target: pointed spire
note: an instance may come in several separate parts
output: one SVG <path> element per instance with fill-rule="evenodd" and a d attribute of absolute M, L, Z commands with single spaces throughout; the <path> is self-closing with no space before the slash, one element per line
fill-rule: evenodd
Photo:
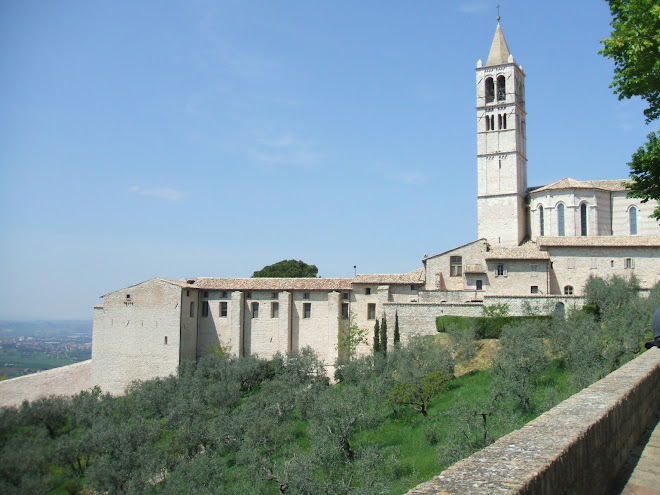
<path fill-rule="evenodd" d="M 505 39 L 501 28 L 499 22 L 498 23 L 491 47 L 488 59 L 487 58 L 486 66 L 502 65 L 509 62 L 510 52 Z"/>

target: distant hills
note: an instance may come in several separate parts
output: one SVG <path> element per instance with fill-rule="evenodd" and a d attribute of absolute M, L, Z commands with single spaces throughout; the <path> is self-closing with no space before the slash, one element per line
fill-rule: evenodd
<path fill-rule="evenodd" d="M 44 337 L 55 336 L 60 337 L 73 335 L 88 336 L 91 338 L 92 334 L 93 320 L 89 319 L 75 320 L 27 320 L 21 321 L 0 319 L 0 338 L 25 336 L 26 337 Z"/>

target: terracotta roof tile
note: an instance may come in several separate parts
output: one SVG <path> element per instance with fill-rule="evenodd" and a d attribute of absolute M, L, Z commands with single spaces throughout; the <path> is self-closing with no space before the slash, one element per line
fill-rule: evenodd
<path fill-rule="evenodd" d="M 549 259 L 550 257 L 547 251 L 541 251 L 533 242 L 526 242 L 520 246 L 511 248 L 492 248 L 483 256 L 488 260 L 540 260 Z"/>
<path fill-rule="evenodd" d="M 353 279 L 353 283 L 360 284 L 383 284 L 394 285 L 399 284 L 403 285 L 424 283 L 424 269 L 419 269 L 417 270 L 403 274 L 359 274 Z"/>
<path fill-rule="evenodd" d="M 352 286 L 352 279 L 340 278 L 221 278 L 200 277 L 176 281 L 163 279 L 164 281 L 178 285 L 187 288 L 195 288 L 209 290 L 271 290 L 275 291 L 286 290 L 351 290 Z M 192 280 L 194 283 L 187 283 Z"/>
<path fill-rule="evenodd" d="M 580 181 L 569 177 L 553 183 L 551 184 L 532 189 L 530 192 L 534 193 L 554 190 L 575 189 L 600 189 L 610 191 L 628 191 L 623 184 L 627 181 L 623 179 L 615 180 L 606 180 Z"/>

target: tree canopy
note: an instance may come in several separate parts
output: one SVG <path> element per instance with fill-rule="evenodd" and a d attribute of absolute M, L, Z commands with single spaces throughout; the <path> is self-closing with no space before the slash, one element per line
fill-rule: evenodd
<path fill-rule="evenodd" d="M 644 111 L 647 123 L 660 117 L 660 4 L 655 0 L 608 0 L 613 19 L 611 24 L 613 29 L 610 37 L 602 40 L 604 47 L 600 53 L 614 61 L 615 65 L 613 81 L 610 86 L 620 99 L 638 96 L 647 102 L 648 106 Z M 651 133 L 645 146 L 639 148 L 628 164 L 631 169 L 632 182 L 626 185 L 631 191 L 628 196 L 642 198 L 644 203 L 651 199 L 660 200 L 660 141 L 657 134 Z M 654 209 L 652 216 L 660 221 L 660 205 Z"/>
<path fill-rule="evenodd" d="M 265 266 L 260 270 L 255 271 L 252 276 L 254 278 L 279 277 L 290 278 L 313 278 L 317 276 L 318 268 L 314 265 L 309 265 L 302 261 L 291 259 L 293 260 L 283 260 L 273 264 Z"/>

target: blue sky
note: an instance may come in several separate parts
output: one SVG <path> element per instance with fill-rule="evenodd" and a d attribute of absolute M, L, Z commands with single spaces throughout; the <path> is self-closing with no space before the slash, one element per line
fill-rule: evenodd
<path fill-rule="evenodd" d="M 425 252 L 432 255 L 476 239 L 476 168 L 475 67 L 478 59 L 486 60 L 496 26 L 496 1 L 226 1 L 59 2 L 28 1 L 0 3 L 0 286 L 0 318 L 88 318 L 102 294 L 154 277 L 245 276 L 270 263 L 294 257 L 317 265 L 323 277 L 351 277 L 355 264 L 359 273 L 396 273 L 417 269 Z M 613 65 L 597 53 L 611 26 L 607 3 L 599 0 L 539 2 L 500 0 L 503 30 L 511 52 L 526 72 L 529 186 L 546 184 L 568 176 L 584 180 L 626 178 L 630 156 L 652 129 L 644 125 L 641 101 L 618 101 L 609 87 Z"/>

